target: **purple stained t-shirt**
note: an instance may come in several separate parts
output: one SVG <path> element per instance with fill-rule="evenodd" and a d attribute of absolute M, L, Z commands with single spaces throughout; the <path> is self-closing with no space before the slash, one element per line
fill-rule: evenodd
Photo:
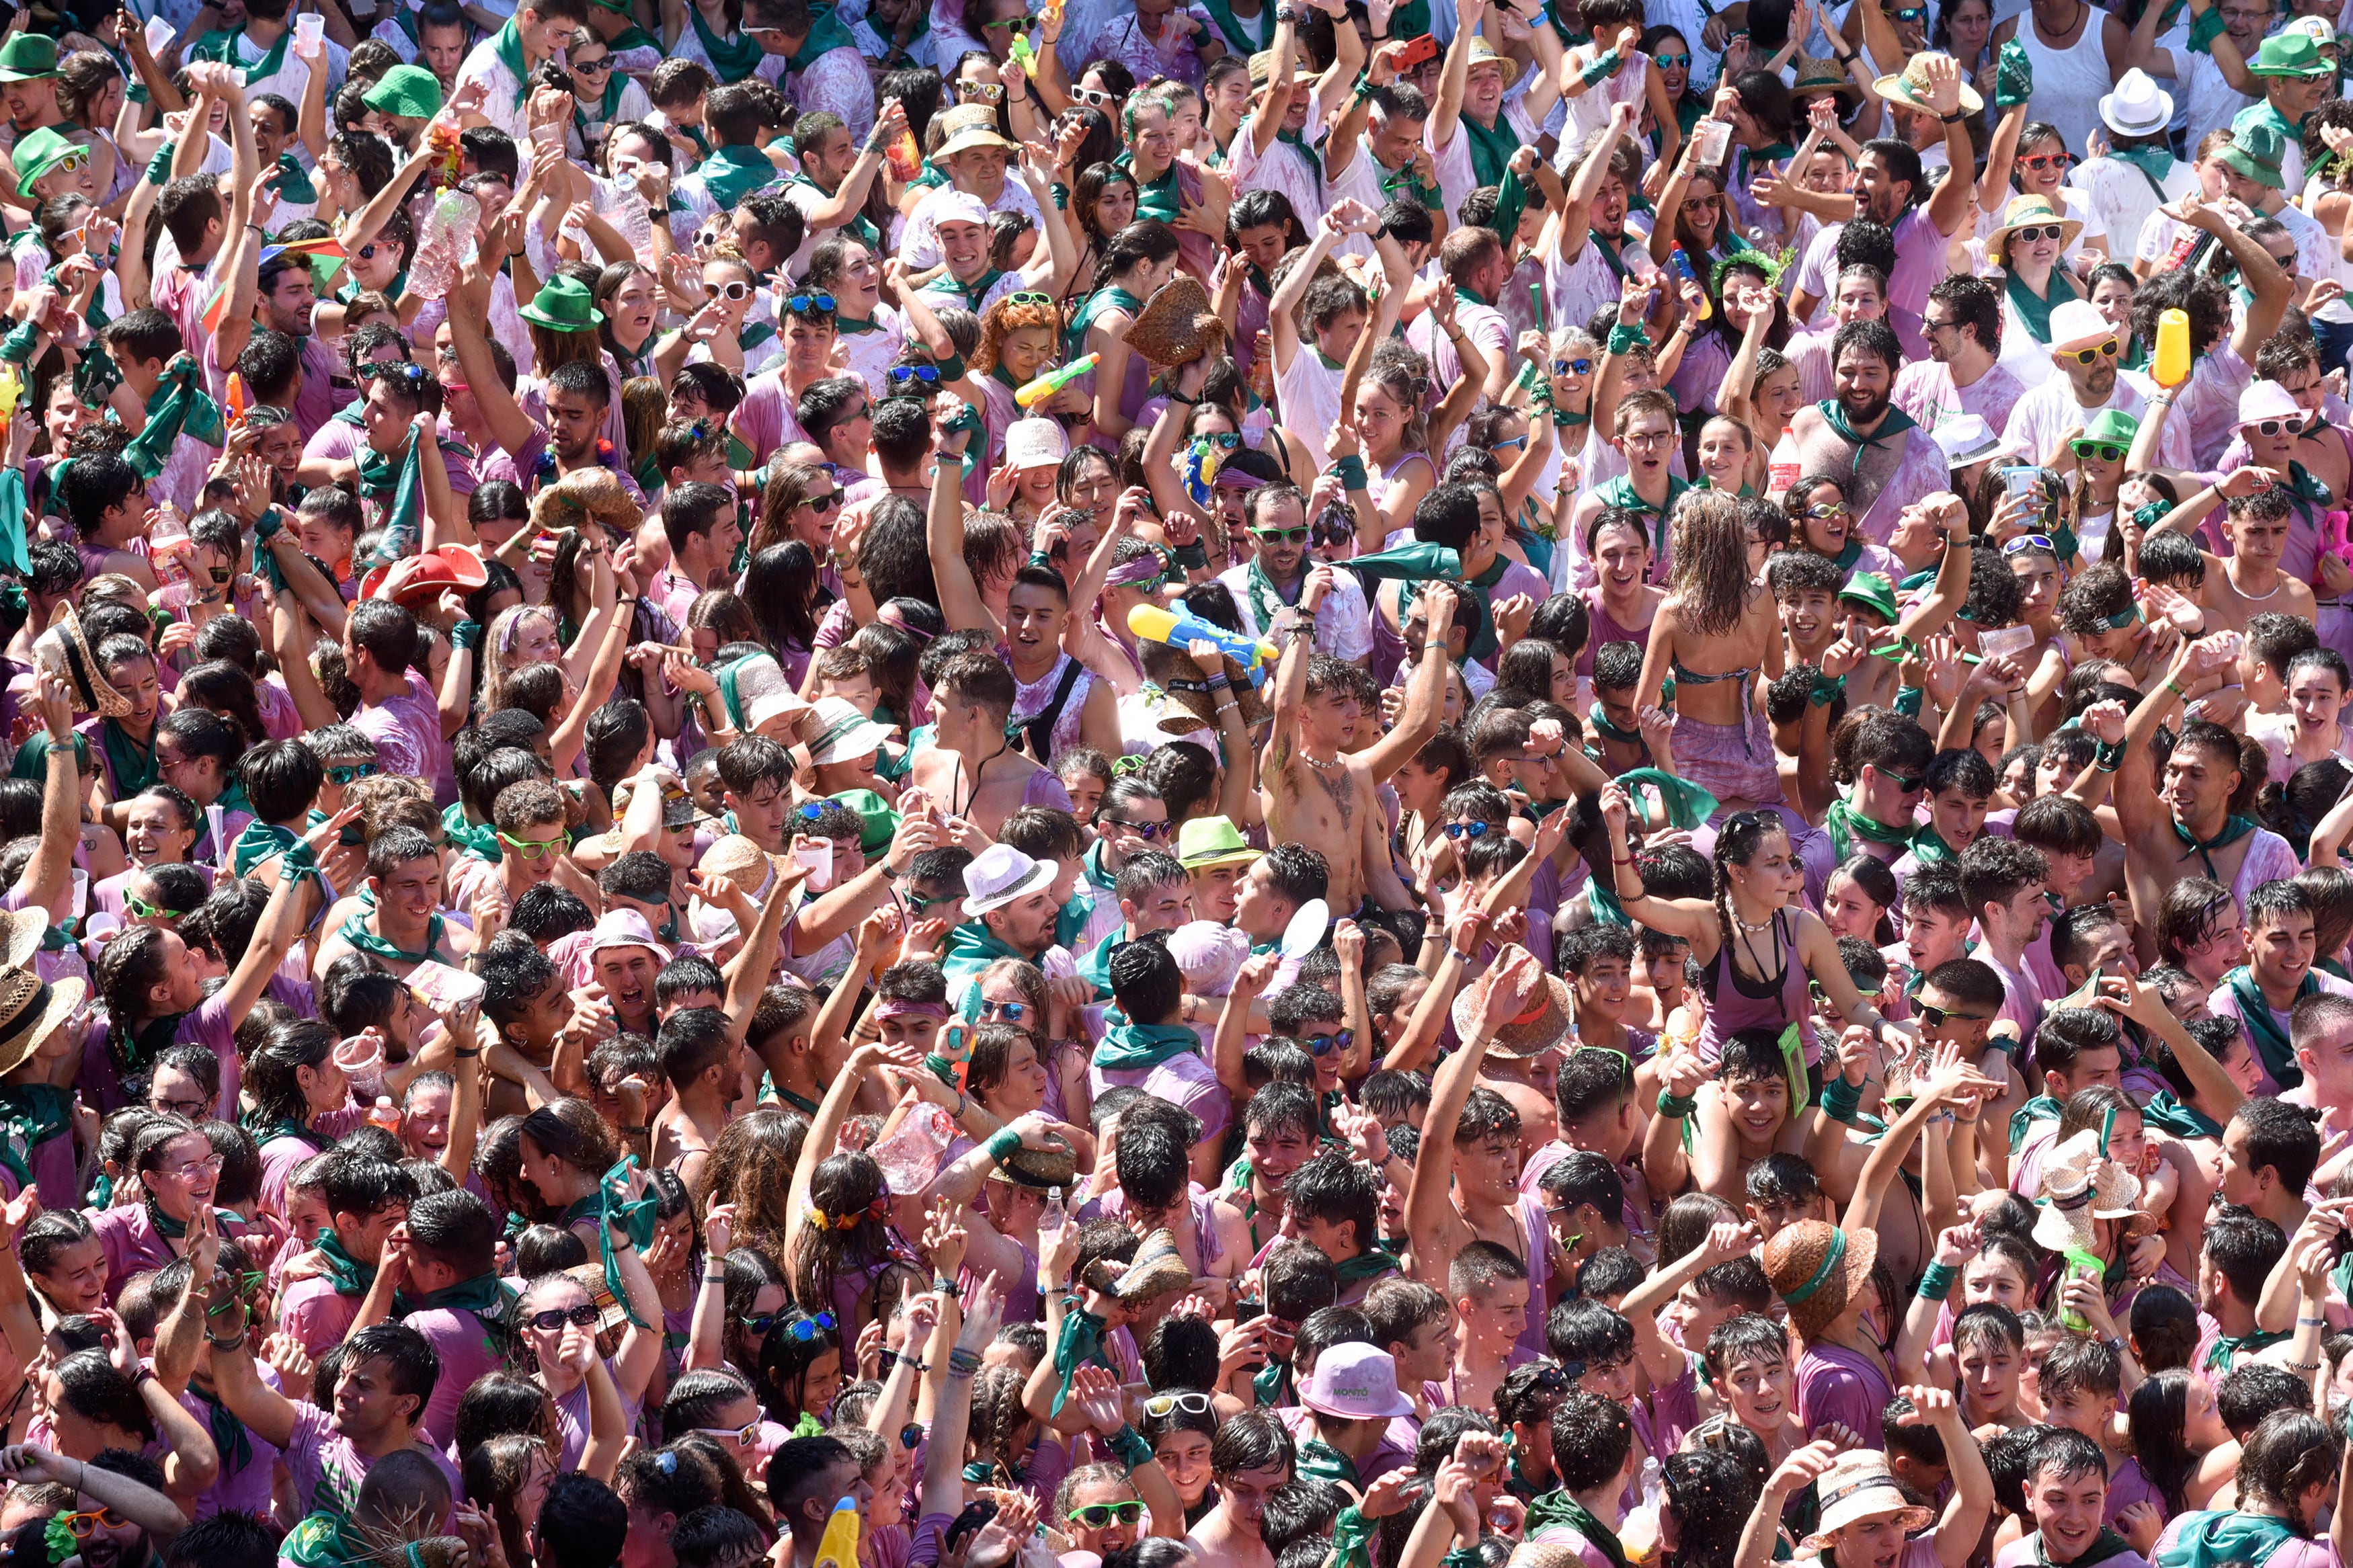
<path fill-rule="evenodd" d="M 1833 1422 L 1848 1428 L 1863 1447 L 1883 1448 L 1882 1426 L 1883 1412 L 1894 1396 L 1893 1388 L 1878 1366 L 1859 1352 L 1831 1344 L 1810 1344 L 1797 1365 L 1798 1415 L 1810 1440 L 1826 1436 L 1825 1428 Z"/>
<path fill-rule="evenodd" d="M 406 672 L 406 689 L 375 704 L 361 704 L 351 721 L 376 744 L 379 771 L 434 783 L 437 805 L 446 806 L 456 799 L 451 772 L 450 749 L 444 737 L 438 700 L 423 675 L 413 668 Z"/>
<path fill-rule="evenodd" d="M 501 1366 L 501 1359 L 483 1324 L 472 1312 L 459 1309 L 434 1309 L 411 1312 L 403 1321 L 424 1335 L 439 1357 L 439 1375 L 419 1427 L 420 1436 L 438 1450 L 447 1447 L 454 1436 L 454 1421 L 459 1399 L 479 1377 Z"/>
<path fill-rule="evenodd" d="M 323 1509 L 349 1514 L 364 1479 L 375 1461 L 338 1431 L 330 1414 L 308 1403 L 296 1405 L 296 1424 L 282 1457 L 294 1486 L 298 1508 L 305 1514 Z M 461 1478 L 446 1455 L 428 1442 L 420 1440 L 413 1446 L 427 1455 L 444 1474 L 455 1494 L 463 1496 Z M 478 1370 L 460 1373 L 450 1404 L 454 1411 L 455 1397 L 480 1374 Z M 454 1372 L 445 1358 L 436 1395 Z M 408 1320 L 414 1324 L 420 1318 L 448 1314 L 419 1313 Z"/>

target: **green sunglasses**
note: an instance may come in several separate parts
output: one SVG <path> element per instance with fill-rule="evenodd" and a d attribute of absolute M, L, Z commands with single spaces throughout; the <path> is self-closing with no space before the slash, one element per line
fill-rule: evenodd
<path fill-rule="evenodd" d="M 1142 1518 L 1144 1505 L 1139 1500 L 1120 1502 L 1092 1504 L 1072 1509 L 1067 1517 L 1086 1528 L 1098 1529 L 1116 1523 L 1134 1523 Z"/>
<path fill-rule="evenodd" d="M 185 917 L 187 911 L 173 910 L 151 906 L 136 895 L 125 893 L 124 907 L 127 912 L 135 919 L 159 919 L 175 921 Z"/>
<path fill-rule="evenodd" d="M 502 831 L 496 833 L 501 842 L 514 850 L 520 858 L 526 861 L 534 861 L 554 853 L 560 853 L 569 846 L 572 840 L 572 834 L 567 830 L 560 839 L 549 841 L 524 840 L 511 836 Z"/>
<path fill-rule="evenodd" d="M 2080 459 L 2094 458 L 2104 461 L 2120 461 L 2126 454 L 2126 447 L 2116 444 L 2079 439 L 2070 443 L 2071 451 Z"/>
<path fill-rule="evenodd" d="M 1286 529 L 1253 529 L 1250 530 L 1254 538 L 1270 542 L 1298 542 L 1305 541 L 1310 536 L 1310 528 L 1303 526 Z"/>

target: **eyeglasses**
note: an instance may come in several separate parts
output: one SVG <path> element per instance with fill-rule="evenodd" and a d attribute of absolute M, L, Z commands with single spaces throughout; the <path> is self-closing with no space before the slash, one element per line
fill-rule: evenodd
<path fill-rule="evenodd" d="M 837 490 L 804 499 L 800 504 L 806 506 L 816 515 L 821 516 L 834 509 L 842 500 L 841 492 Z"/>
<path fill-rule="evenodd" d="M 1163 823 L 1145 823 L 1113 816 L 1108 816 L 1103 819 L 1106 825 L 1129 831 L 1149 842 L 1156 838 L 1169 825 Z"/>
<path fill-rule="evenodd" d="M 1987 1024 L 1993 1021 L 1993 1016 L 1982 1016 L 1962 1013 L 1919 1002 L 1916 1006 L 1923 1022 L 1932 1028 L 1941 1027 L 1949 1021 L 1959 1023 Z"/>
<path fill-rule="evenodd" d="M 130 1522 L 128 1519 L 110 1507 L 103 1507 L 97 1510 L 69 1513 L 58 1517 L 58 1522 L 64 1523 L 76 1540 L 88 1540 L 98 1528 L 119 1529 Z"/>
<path fill-rule="evenodd" d="M 1006 297 L 1008 302 L 1015 305 L 1052 306 L 1056 304 L 1055 297 L 1046 292 L 1036 290 L 1021 290 Z"/>
<path fill-rule="evenodd" d="M 1029 1005 L 1018 1002 L 995 1002 L 984 1000 L 979 1005 L 980 1019 L 985 1022 L 998 1021 L 1019 1023 L 1027 1016 Z"/>
<path fill-rule="evenodd" d="M 1688 68 L 1692 62 L 1692 56 L 1688 52 L 1678 54 L 1661 52 L 1651 56 L 1654 64 L 1661 69 Z"/>
<path fill-rule="evenodd" d="M 1177 1411 L 1198 1415 L 1208 1414 L 1212 1408 L 1212 1401 L 1208 1394 L 1197 1393 L 1174 1393 L 1151 1395 L 1144 1401 L 1143 1409 L 1147 1415 L 1155 1418 L 1164 1418 Z"/>
<path fill-rule="evenodd" d="M 1116 1523 L 1131 1523 L 1140 1520 L 1145 1505 L 1139 1500 L 1131 1500 L 1122 1502 L 1089 1504 L 1071 1510 L 1067 1517 L 1085 1528 L 1099 1529 Z"/>
<path fill-rule="evenodd" d="M 2065 169 L 2074 162 L 2071 153 L 2062 153 L 2024 155 L 2017 158 L 2016 162 L 2020 166 L 2038 171 L 2049 168 Z M 2052 237 L 2058 237 L 2060 231 L 2058 226 L 2052 226 Z"/>
<path fill-rule="evenodd" d="M 180 1100 L 151 1098 L 149 1106 L 152 1110 L 179 1114 L 194 1120 L 202 1117 L 209 1109 L 208 1102 L 201 1099 Z"/>
<path fill-rule="evenodd" d="M 1309 1037 L 1302 1039 L 1301 1043 L 1308 1047 L 1312 1055 L 1321 1058 L 1335 1051 L 1345 1052 L 1353 1047 L 1355 1037 L 1353 1028 L 1344 1027 L 1329 1037 Z"/>
<path fill-rule="evenodd" d="M 2057 552 L 2054 542 L 2048 535 L 2037 534 L 2025 534 L 2013 539 L 2003 545 L 2002 552 L 2005 557 L 2031 550 L 2040 550 L 2056 555 Z"/>
<path fill-rule="evenodd" d="M 955 84 L 959 96 L 993 103 L 1002 100 L 1004 90 L 1002 85 L 977 81 L 960 81 Z M 985 26 L 993 27 L 1002 26 L 998 23 L 987 23 Z"/>
<path fill-rule="evenodd" d="M 749 1447 L 757 1440 L 761 1422 L 755 1420 L 739 1428 L 699 1428 L 691 1429 L 697 1434 L 733 1443 L 744 1447 Z"/>
<path fill-rule="evenodd" d="M 609 55 L 591 60 L 572 59 L 569 67 L 572 70 L 600 74 L 608 73 L 613 68 Z"/>
<path fill-rule="evenodd" d="M 751 291 L 751 285 L 741 279 L 732 279 L 723 284 L 704 283 L 703 289 L 706 299 L 712 300 L 723 299 L 731 302 L 746 299 Z"/>
<path fill-rule="evenodd" d="M 375 776 L 378 771 L 377 763 L 370 763 L 350 765 L 330 766 L 325 771 L 328 781 L 339 786 L 345 786 L 360 779 Z"/>
<path fill-rule="evenodd" d="M 231 582 L 235 574 L 234 569 L 227 567 L 213 567 L 207 569 L 207 574 L 211 581 L 216 585 L 225 585 Z"/>
<path fill-rule="evenodd" d="M 2010 231 L 2012 242 L 2032 243 L 2046 238 L 2055 241 L 2063 239 L 2065 232 L 2063 225 L 2053 224 L 2047 226 L 2026 226 Z"/>
<path fill-rule="evenodd" d="M 206 1174 L 216 1174 L 225 1165 L 225 1157 L 216 1152 L 203 1159 L 173 1166 L 165 1173 L 176 1179 L 184 1181 L 195 1181 Z"/>
<path fill-rule="evenodd" d="M 1117 105 L 1119 99 L 1117 95 L 1103 89 L 1077 87 L 1072 89 L 1071 96 L 1077 102 L 1086 106 L 1101 109 L 1109 109 Z"/>
<path fill-rule="evenodd" d="M 2082 439 L 2070 442 L 2071 450 L 2079 459 L 2094 458 L 2104 461 L 2118 461 L 2126 456 L 2126 447 L 2119 444 Z"/>
<path fill-rule="evenodd" d="M 1468 838 L 1475 840 L 1484 836 L 1489 830 L 1489 825 L 1482 820 L 1465 823 L 1451 823 L 1444 825 L 1444 832 L 1450 839 Z"/>
<path fill-rule="evenodd" d="M 496 834 L 500 841 L 515 851 L 519 858 L 527 861 L 534 861 L 560 852 L 570 844 L 569 832 L 560 838 L 544 841 L 521 839 L 500 831 Z"/>
<path fill-rule="evenodd" d="M 831 313 L 837 310 L 837 300 L 830 293 L 798 293 L 789 296 L 785 302 L 786 310 L 795 314 L 807 314 L 817 312 Z"/>
<path fill-rule="evenodd" d="M 2089 366 L 2101 358 L 2115 359 L 2121 350 L 2118 340 L 2112 338 L 2094 348 L 2076 351 L 2063 351 L 2062 357 L 2072 360 L 2079 365 Z"/>
<path fill-rule="evenodd" d="M 1282 529 L 1250 529 L 1252 536 L 1265 542 L 1302 542 L 1309 537 L 1309 529 L 1304 525 L 1294 528 Z"/>
<path fill-rule="evenodd" d="M 902 384 L 911 381 L 929 384 L 936 384 L 941 379 L 940 372 L 935 365 L 890 366 L 886 373 L 888 378 L 893 384 Z"/>
<path fill-rule="evenodd" d="M 599 1310 L 594 1304 L 584 1302 L 568 1309 L 549 1309 L 533 1313 L 526 1320 L 530 1326 L 542 1331 L 555 1331 L 568 1324 L 584 1329 L 595 1326 L 600 1319 Z"/>
<path fill-rule="evenodd" d="M 1883 769 L 1880 775 L 1902 794 L 1914 794 L 1925 789 L 1925 777 L 1910 778 Z"/>
<path fill-rule="evenodd" d="M 2274 437 L 2281 434 L 2300 435 L 2304 427 L 2303 421 L 2296 419 L 2267 419 L 2247 423 L 2238 427 L 2243 430 L 2252 430 L 2257 434 L 2267 437 Z"/>
<path fill-rule="evenodd" d="M 124 910 L 136 919 L 151 919 L 177 920 L 185 917 L 187 911 L 165 910 L 152 906 L 136 895 L 126 893 L 124 899 Z"/>

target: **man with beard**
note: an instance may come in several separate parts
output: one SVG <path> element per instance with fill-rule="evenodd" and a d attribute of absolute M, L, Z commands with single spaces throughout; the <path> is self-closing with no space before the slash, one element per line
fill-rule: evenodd
<path fill-rule="evenodd" d="M 491 355 L 482 317 L 490 298 L 489 279 L 470 263 L 459 290 L 472 308 L 449 311 L 450 343 L 489 437 L 504 458 L 486 464 L 482 477 L 508 478 L 530 493 L 572 472 L 606 467 L 638 509 L 646 509 L 646 498 L 626 468 L 627 452 L 606 443 L 614 401 L 614 383 L 600 359 L 575 361 L 547 373 L 543 384 L 544 426 L 524 411 Z M 542 326 L 554 319 L 546 312 L 579 305 L 578 324 L 601 325 L 603 313 L 588 307 L 587 291 L 572 279 L 560 278 L 545 287 L 526 310 L 542 314 Z"/>
<path fill-rule="evenodd" d="M 1796 413 L 1788 430 L 1799 448 L 1801 472 L 1850 475 L 1847 499 L 1860 534 L 1872 543 L 1881 543 L 1892 534 L 1904 509 L 1950 487 L 1949 468 L 1932 434 L 1891 403 L 1893 386 L 1905 356 L 1894 332 L 1883 321 L 1860 320 L 1840 327 L 1831 345 L 1835 396 Z"/>
<path fill-rule="evenodd" d="M 58 75 L 56 40 L 39 34 L 28 31 L 11 34 L 0 49 L 0 105 L 5 106 L 12 142 L 42 127 L 64 127 L 67 121 L 57 102 Z"/>
<path fill-rule="evenodd" d="M 334 960 L 347 952 L 367 952 L 404 979 L 429 959 L 456 965 L 471 948 L 470 932 L 444 920 L 438 908 L 441 872 L 439 849 L 418 830 L 400 826 L 380 834 L 369 846 L 367 892 L 373 907 L 353 904 L 340 928 L 320 944 L 314 973 L 323 975 Z"/>
<path fill-rule="evenodd" d="M 1932 286 L 1951 272 L 1945 258 L 1947 241 L 1975 216 L 1975 177 L 1961 177 L 1977 167 L 1963 106 L 1959 65 L 1949 56 L 1931 52 L 1914 55 L 1886 96 L 1892 105 L 1934 113 L 1944 124 L 1946 153 L 1953 171 L 1923 203 L 1926 189 L 1918 153 L 1904 142 L 1878 138 L 1863 143 L 1856 166 L 1854 190 L 1860 215 L 1892 230 L 1897 261 L 1887 289 L 1891 310 L 1923 316 Z M 1905 342 L 1906 358 L 1926 353 L 1924 342 Z"/>
<path fill-rule="evenodd" d="M 1407 184 L 1416 195 L 1435 185 L 1436 170 L 1424 142 L 1430 103 L 1411 82 L 1400 79 L 1397 59 L 1406 46 L 1401 42 L 1377 47 L 1367 70 L 1368 91 L 1352 97 L 1326 143 L 1323 184 L 1333 199 L 1354 198 L 1376 211 L 1386 205 L 1392 194 L 1384 184 L 1409 169 Z M 1344 253 L 1372 254 L 1372 245 L 1362 237 L 1350 236 L 1335 248 Z M 1446 215 L 1433 212 L 1433 220 L 1443 225 Z"/>
<path fill-rule="evenodd" d="M 1896 405 L 1928 428 L 1935 429 L 1947 411 L 1976 415 L 1993 431 L 2004 430 L 2025 387 L 1997 359 L 2001 325 L 2000 298 L 1991 284 L 1974 277 L 1950 276 L 1931 287 L 1920 326 L 1928 349 L 1927 359 L 1910 362 L 1899 374 L 1894 395 Z"/>
<path fill-rule="evenodd" d="M 1305 584 L 1309 533 L 1303 496 L 1296 486 L 1285 483 L 1261 486 L 1243 494 L 1242 508 L 1247 531 L 1255 550 L 1252 558 L 1220 574 L 1218 580 L 1229 589 L 1241 618 L 1240 634 L 1250 638 L 1264 638 L 1281 612 L 1299 605 Z M 1331 591 L 1314 611 L 1314 652 L 1369 668 L 1371 646 L 1363 589 L 1351 574 L 1335 574 Z"/>
<path fill-rule="evenodd" d="M 27 1443 L 0 1450 L 0 1479 L 16 1489 L 47 1485 L 73 1492 L 73 1512 L 65 1518 L 74 1530 L 73 1552 L 85 1568 L 157 1568 L 156 1539 L 170 1541 L 186 1529 L 186 1520 L 163 1489 L 164 1475 L 153 1459 L 121 1450 L 109 1451 L 86 1464 Z"/>
<path fill-rule="evenodd" d="M 339 366 L 337 354 L 311 331 L 312 310 L 316 303 L 312 276 L 306 257 L 288 254 L 280 247 L 264 248 L 258 270 L 257 319 L 261 325 L 293 341 L 301 369 L 288 407 L 305 444 L 335 412 L 332 378 Z"/>
<path fill-rule="evenodd" d="M 976 982 L 982 970 L 999 958 L 1016 957 L 1038 963 L 1053 942 L 1060 908 L 1052 894 L 1058 868 L 1052 863 L 1041 863 L 1001 843 L 986 848 L 963 872 L 966 894 L 960 906 L 964 921 L 950 931 L 941 962 L 949 987 L 949 1007 L 960 1007 L 965 991 Z M 1074 992 L 1086 990 L 1084 983 L 1073 979 L 1049 983 Z"/>

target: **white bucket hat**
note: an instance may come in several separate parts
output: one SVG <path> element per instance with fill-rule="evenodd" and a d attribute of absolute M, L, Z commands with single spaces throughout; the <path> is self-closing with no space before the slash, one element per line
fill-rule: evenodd
<path fill-rule="evenodd" d="M 2163 132 L 2170 122 L 2174 100 L 2144 71 L 2136 67 L 2118 79 L 2112 92 L 2101 97 L 2098 103 L 2099 117 L 2110 131 L 2120 136 L 2141 137 Z"/>
<path fill-rule="evenodd" d="M 1057 468 L 1067 454 L 1067 440 L 1060 424 L 1051 418 L 1030 418 L 1018 419 L 1008 427 L 1006 435 L 1007 463 L 1017 473 L 1039 468 Z"/>
<path fill-rule="evenodd" d="M 1050 885 L 1057 871 L 1051 864 L 1042 864 L 1006 844 L 992 844 L 969 864 L 963 873 L 967 893 L 963 910 L 967 918 L 976 919 Z"/>
<path fill-rule="evenodd" d="M 2301 424 L 2307 416 L 2291 393 L 2275 382 L 2257 379 L 2244 388 L 2240 395 L 2234 429 L 2268 419 L 2288 419 Z"/>
<path fill-rule="evenodd" d="M 820 765 L 847 762 L 874 754 L 892 732 L 891 727 L 873 721 L 845 699 L 831 697 L 821 700 L 816 706 L 817 731 L 808 742 L 812 763 Z"/>
<path fill-rule="evenodd" d="M 1956 470 L 2005 455 L 2010 449 L 1979 415 L 1961 414 L 1938 422 L 1933 434 L 1951 469 Z"/>

